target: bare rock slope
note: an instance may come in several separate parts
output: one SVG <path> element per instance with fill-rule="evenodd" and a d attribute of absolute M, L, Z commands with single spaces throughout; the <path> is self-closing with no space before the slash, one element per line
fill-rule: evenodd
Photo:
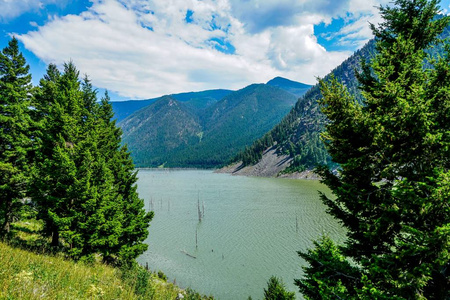
<path fill-rule="evenodd" d="M 265 150 L 263 154 L 262 158 L 256 165 L 242 167 L 241 162 L 236 163 L 216 170 L 217 173 L 228 173 L 234 175 L 248 176 L 267 177 L 276 177 L 300 179 L 318 179 L 317 175 L 310 171 L 299 172 L 287 174 L 280 174 L 280 172 L 287 168 L 290 164 L 292 160 L 288 155 L 280 155 L 276 153 L 276 147 L 274 146 Z"/>

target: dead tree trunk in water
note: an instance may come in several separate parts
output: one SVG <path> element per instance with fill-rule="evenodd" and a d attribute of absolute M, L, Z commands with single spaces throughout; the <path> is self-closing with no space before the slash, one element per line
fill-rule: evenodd
<path fill-rule="evenodd" d="M 198 214 L 199 222 L 201 222 L 202 218 L 202 213 L 200 209 L 199 195 L 198 198 Z"/>
<path fill-rule="evenodd" d="M 196 229 L 196 235 L 195 233 L 196 243 L 196 249 L 198 249 L 198 229 Z"/>

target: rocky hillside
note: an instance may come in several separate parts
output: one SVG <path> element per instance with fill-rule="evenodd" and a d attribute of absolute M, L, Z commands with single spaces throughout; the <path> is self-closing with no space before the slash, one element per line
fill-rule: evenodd
<path fill-rule="evenodd" d="M 318 84 L 309 89 L 305 95 L 300 98 L 290 112 L 276 126 L 260 139 L 256 140 L 251 147 L 240 153 L 231 162 L 242 164 L 241 167 L 256 165 L 262 158 L 265 151 L 269 148 L 274 147 L 274 151 L 279 155 L 287 155 L 290 159 L 290 163 L 284 165 L 283 172 L 301 172 L 312 168 L 318 164 L 332 164 L 320 139 L 320 133 L 324 127 L 325 117 L 320 113 L 317 101 L 321 96 L 319 84 Z M 375 50 L 375 42 L 372 40 L 346 60 L 326 76 L 325 79 L 329 79 L 333 76 L 346 85 L 350 93 L 356 96 L 357 99 L 362 99 L 356 78 L 355 71 L 360 70 L 360 63 L 362 59 L 367 60 L 374 56 Z"/>
<path fill-rule="evenodd" d="M 234 157 L 231 162 L 234 164 L 239 163 L 239 168 L 257 166 L 267 149 L 273 147 L 277 155 L 287 155 L 290 159 L 290 164 L 285 164 L 281 173 L 287 173 L 300 172 L 311 169 L 320 164 L 334 165 L 331 161 L 320 139 L 320 132 L 324 129 L 325 119 L 319 110 L 317 101 L 321 96 L 319 84 L 317 84 L 307 91 L 298 101 L 286 117 L 270 131 L 261 138 L 257 140 L 248 148 Z M 330 72 L 324 79 L 326 80 L 334 77 L 344 84 L 348 90 L 357 100 L 362 101 L 362 96 L 358 87 L 358 83 L 355 72 L 361 70 L 361 60 L 369 61 L 375 54 L 375 41 L 371 40 L 364 47 L 357 51 L 340 65 Z M 433 47 L 427 52 L 434 58 L 443 53 L 443 47 Z M 449 26 L 441 35 L 443 39 L 448 38 L 450 34 Z M 425 60 L 426 67 L 432 66 Z"/>

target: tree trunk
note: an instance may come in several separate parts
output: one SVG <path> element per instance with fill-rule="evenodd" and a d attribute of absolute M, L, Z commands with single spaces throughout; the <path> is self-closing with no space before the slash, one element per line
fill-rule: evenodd
<path fill-rule="evenodd" d="M 431 288 L 426 291 L 427 296 L 429 296 L 429 299 L 444 300 L 448 299 L 449 293 L 450 283 L 448 279 L 449 275 L 448 267 L 449 268 L 450 267 L 450 263 L 447 264 L 447 265 L 442 268 L 442 270 L 438 271 L 435 270 L 432 275 L 433 279 L 432 280 L 432 284 Z"/>
<path fill-rule="evenodd" d="M 59 231 L 57 229 L 53 229 L 51 245 L 52 246 L 56 247 L 59 246 Z"/>
<path fill-rule="evenodd" d="M 11 211 L 12 203 L 7 203 L 5 206 L 4 221 L 2 225 L 1 230 L 2 234 L 5 235 L 9 233 L 10 231 L 11 215 Z"/>
<path fill-rule="evenodd" d="M 10 227 L 9 214 L 6 214 L 4 224 L 3 222 L 2 229 L 2 233 L 6 235 L 7 234 L 10 232 Z"/>

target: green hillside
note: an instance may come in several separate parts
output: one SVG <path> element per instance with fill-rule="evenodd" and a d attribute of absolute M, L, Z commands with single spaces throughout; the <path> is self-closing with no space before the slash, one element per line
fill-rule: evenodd
<path fill-rule="evenodd" d="M 189 106 L 195 108 L 202 109 L 215 103 L 220 100 L 224 97 L 232 92 L 231 90 L 221 89 L 215 90 L 209 90 L 198 92 L 192 92 L 182 93 L 170 95 L 170 96 L 179 101 L 185 103 Z M 144 100 L 137 100 L 117 101 L 111 102 L 115 117 L 118 122 L 122 121 L 124 119 L 135 112 L 151 104 L 156 102 L 159 98 L 155 98 Z"/>
<path fill-rule="evenodd" d="M 177 148 L 191 145 L 198 142 L 202 129 L 199 121 L 199 117 L 184 104 L 169 96 L 165 96 L 154 103 L 140 110 L 128 118 L 117 124 L 123 129 L 123 142 L 127 144 L 132 153 L 133 158 L 136 165 L 141 167 L 150 166 L 157 167 L 169 161 L 172 153 L 176 152 Z"/>
<path fill-rule="evenodd" d="M 313 167 L 318 164 L 330 164 L 331 162 L 321 141 L 319 135 L 323 128 L 325 119 L 318 108 L 317 101 L 321 96 L 319 85 L 317 84 L 310 89 L 304 96 L 300 98 L 291 111 L 285 116 L 281 122 L 260 139 L 254 142 L 253 145 L 237 155 L 232 161 L 243 161 L 244 165 L 254 164 L 261 158 L 264 150 L 276 144 L 277 149 L 280 153 L 287 154 L 294 158 L 289 171 L 299 171 Z M 372 40 L 366 44 L 363 48 L 357 51 L 329 74 L 324 79 L 330 78 L 333 76 L 346 85 L 350 93 L 357 95 L 357 98 L 361 99 L 355 75 L 355 70 L 360 70 L 360 63 L 361 59 L 370 59 L 375 54 L 375 42 Z"/>
<path fill-rule="evenodd" d="M 135 263 L 127 266 L 118 267 L 98 262 L 85 263 L 68 259 L 64 253 L 49 249 L 47 244 L 47 240 L 41 236 L 43 223 L 38 220 L 28 218 L 22 215 L 23 220 L 13 223 L 8 238 L 0 242 L 0 264 L 2 268 L 0 275 L 0 299 L 122 299 L 151 299 L 156 300 L 175 299 L 180 294 L 189 299 L 214 299 L 211 297 L 203 296 L 189 288 L 184 290 L 169 281 L 163 271 L 153 272 Z"/>
<path fill-rule="evenodd" d="M 118 124 L 123 129 L 123 141 L 127 143 L 135 163 L 139 167 L 155 167 L 159 166 L 174 167 L 216 167 L 225 163 L 239 151 L 261 136 L 281 120 L 289 111 L 297 100 L 294 95 L 279 88 L 263 84 L 255 84 L 238 91 L 230 93 L 221 100 L 205 109 L 195 104 L 196 98 L 182 103 L 171 97 L 164 97 L 156 102 L 138 111 Z"/>
<path fill-rule="evenodd" d="M 2 272 L 0 272 L 0 299 L 135 299 L 175 299 L 182 290 L 170 283 L 165 282 L 143 268 L 137 267 L 127 271 L 98 263 L 88 265 L 78 262 L 67 260 L 60 256 L 52 256 L 35 253 L 12 247 L 0 241 L 0 262 L 2 266 Z"/>
<path fill-rule="evenodd" d="M 242 161 L 244 166 L 257 163 L 261 158 L 264 150 L 271 146 L 276 145 L 278 153 L 288 154 L 293 158 L 293 162 L 285 171 L 287 173 L 309 169 L 321 164 L 333 165 L 320 138 L 320 132 L 323 131 L 326 120 L 322 113 L 319 111 L 317 100 L 321 98 L 321 94 L 319 84 L 316 84 L 301 97 L 286 117 L 278 124 L 261 138 L 254 142 L 252 146 L 241 152 L 230 161 L 235 162 Z M 369 61 L 375 54 L 375 40 L 371 40 L 364 47 L 357 51 L 340 65 L 330 72 L 324 79 L 327 80 L 333 77 L 345 85 L 350 94 L 354 95 L 358 101 L 362 101 L 362 96 L 359 89 L 355 71 L 361 71 L 361 60 Z M 443 45 L 426 51 L 434 58 L 443 53 Z M 440 37 L 443 39 L 450 37 L 450 28 L 446 28 Z M 426 61 L 425 67 L 430 67 Z"/>

